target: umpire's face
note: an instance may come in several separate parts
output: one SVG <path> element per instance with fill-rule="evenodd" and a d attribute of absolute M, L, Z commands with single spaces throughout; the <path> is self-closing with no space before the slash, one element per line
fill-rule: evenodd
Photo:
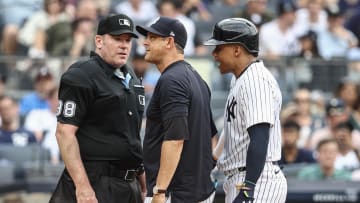
<path fill-rule="evenodd" d="M 127 33 L 126 34 L 114 35 L 105 34 L 103 35 L 96 35 L 95 39 L 96 47 L 98 51 L 97 52 L 107 63 L 117 68 L 123 66 L 127 62 L 131 49 L 131 45 L 132 35 Z"/>

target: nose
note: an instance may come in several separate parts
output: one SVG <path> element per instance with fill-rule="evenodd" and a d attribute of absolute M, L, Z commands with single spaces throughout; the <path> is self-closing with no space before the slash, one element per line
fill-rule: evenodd
<path fill-rule="evenodd" d="M 147 37 L 145 38 L 144 39 L 143 44 L 144 46 L 148 46 L 149 44 L 149 38 Z"/>

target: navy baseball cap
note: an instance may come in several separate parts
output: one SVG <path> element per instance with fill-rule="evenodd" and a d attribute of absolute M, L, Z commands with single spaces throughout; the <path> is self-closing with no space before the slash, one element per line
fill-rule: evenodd
<path fill-rule="evenodd" d="M 297 12 L 295 11 L 299 8 L 298 7 L 295 1 L 293 0 L 281 0 L 277 2 L 279 3 L 277 5 L 278 9 L 277 7 L 278 14 L 279 16 L 285 13 L 290 12 Z"/>
<path fill-rule="evenodd" d="M 150 26 L 136 26 L 136 30 L 141 34 L 145 36 L 146 36 L 148 32 L 164 37 L 173 37 L 176 43 L 182 47 L 184 49 L 186 44 L 187 38 L 187 33 L 184 26 L 179 20 L 171 18 L 165 17 L 159 17 Z"/>
<path fill-rule="evenodd" d="M 330 116 L 343 115 L 345 112 L 345 106 L 344 102 L 340 99 L 336 98 L 331 98 L 327 103 L 325 108 L 326 110 L 327 115 Z"/>
<path fill-rule="evenodd" d="M 118 14 L 116 15 L 111 15 L 105 18 L 100 20 L 98 27 L 97 34 L 100 35 L 108 34 L 112 35 L 116 35 L 127 34 L 125 33 L 131 34 L 134 38 L 138 38 L 138 37 L 134 32 L 134 24 L 132 20 L 127 16 L 122 14 Z"/>

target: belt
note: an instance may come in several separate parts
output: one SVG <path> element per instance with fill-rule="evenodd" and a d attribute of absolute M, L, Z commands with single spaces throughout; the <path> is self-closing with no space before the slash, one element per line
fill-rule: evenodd
<path fill-rule="evenodd" d="M 139 173 L 137 169 L 120 170 L 112 167 L 109 167 L 108 173 L 106 175 L 110 176 L 111 177 L 115 177 L 120 178 L 126 181 L 134 181 Z"/>
<path fill-rule="evenodd" d="M 126 181 L 133 181 L 135 180 L 137 176 L 142 174 L 144 170 L 142 165 L 136 168 L 128 168 L 130 169 L 124 168 L 120 168 L 121 166 L 105 161 L 85 161 L 84 165 L 88 173 L 96 174 L 100 176 L 105 176 L 114 177 L 122 179 Z"/>
<path fill-rule="evenodd" d="M 229 178 L 236 174 L 237 173 L 246 171 L 246 166 L 242 166 L 244 167 L 240 167 L 238 168 L 232 169 L 225 171 L 224 170 L 224 175 L 228 178 Z M 269 163 L 272 163 L 274 165 L 278 165 L 278 161 L 272 161 Z"/>
<path fill-rule="evenodd" d="M 122 169 L 116 166 L 117 165 L 111 165 L 111 164 L 106 167 L 108 168 L 105 172 L 107 176 L 120 178 L 126 181 L 131 181 L 135 180 L 137 176 L 142 174 L 144 171 L 144 169 L 142 165 L 136 168 L 128 169 Z"/>

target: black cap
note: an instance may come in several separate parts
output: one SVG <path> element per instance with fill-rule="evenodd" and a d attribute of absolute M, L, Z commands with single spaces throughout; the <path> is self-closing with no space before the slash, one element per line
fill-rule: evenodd
<path fill-rule="evenodd" d="M 295 12 L 298 8 L 296 2 L 293 0 L 282 0 L 278 1 L 278 6 L 277 4 L 278 14 L 279 16 L 285 13 L 290 12 Z"/>
<path fill-rule="evenodd" d="M 343 115 L 343 114 L 345 111 L 345 106 L 344 102 L 340 99 L 336 98 L 331 98 L 326 105 L 326 112 L 328 116 L 330 116 Z"/>
<path fill-rule="evenodd" d="M 308 32 L 304 33 L 298 37 L 300 40 L 306 39 L 310 39 L 315 42 L 317 41 L 317 33 L 315 31 L 309 30 Z"/>
<path fill-rule="evenodd" d="M 132 20 L 127 16 L 122 14 L 119 14 L 115 15 L 111 15 L 99 21 L 97 33 L 98 35 L 102 35 L 107 34 L 114 35 L 127 34 L 125 33 L 131 34 L 134 38 L 138 38 L 138 37 L 134 32 L 134 24 Z"/>
<path fill-rule="evenodd" d="M 179 20 L 171 18 L 165 17 L 159 17 L 150 26 L 136 26 L 136 30 L 141 34 L 145 36 L 146 36 L 148 32 L 164 37 L 173 37 L 176 43 L 182 47 L 184 49 L 186 44 L 187 38 L 187 33 L 184 26 Z"/>
<path fill-rule="evenodd" d="M 327 7 L 326 6 L 325 10 L 329 18 L 330 17 L 340 17 L 344 14 L 343 13 L 337 5 L 331 5 Z"/>

